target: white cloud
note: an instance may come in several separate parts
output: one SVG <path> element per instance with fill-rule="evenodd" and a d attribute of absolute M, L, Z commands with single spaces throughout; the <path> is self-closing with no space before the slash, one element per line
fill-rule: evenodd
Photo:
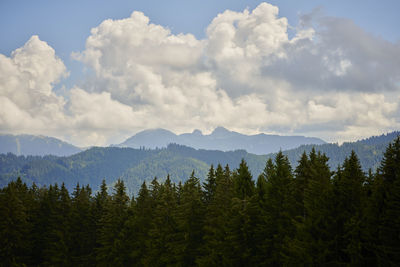
<path fill-rule="evenodd" d="M 54 85 L 68 75 L 65 66 L 48 44 L 34 36 L 22 47 L 16 50 L 8 57 L 0 54 L 0 131 L 38 133 L 61 137 L 80 145 L 101 145 L 119 141 L 137 131 L 148 128 L 161 127 L 178 132 L 189 131 L 199 128 L 206 132 L 220 125 L 230 129 L 248 133 L 265 132 L 314 135 L 334 141 L 358 138 L 400 128 L 399 86 L 400 78 L 399 45 L 374 37 L 347 20 L 331 18 L 321 18 L 313 19 L 312 15 L 298 25 L 294 36 L 290 39 L 287 32 L 290 27 L 286 18 L 280 17 L 278 7 L 263 2 L 256 9 L 240 12 L 226 11 L 214 18 L 206 30 L 206 38 L 200 41 L 190 34 L 173 34 L 165 27 L 150 23 L 150 19 L 140 12 L 133 12 L 129 18 L 118 20 L 106 20 L 92 30 L 84 51 L 73 53 L 73 57 L 93 70 L 93 77 L 89 77 L 83 85 L 73 87 L 62 96 L 56 94 L 53 90 Z"/>
<path fill-rule="evenodd" d="M 63 111 L 64 99 L 56 95 L 52 90 L 53 86 L 62 78 L 67 76 L 66 68 L 61 60 L 55 56 L 55 51 L 46 43 L 42 41 L 36 36 L 32 36 L 23 47 L 16 49 L 9 58 L 0 54 L 0 106 L 1 122 L 0 127 L 1 131 L 26 132 L 36 132 L 52 126 L 60 117 L 64 117 Z"/>

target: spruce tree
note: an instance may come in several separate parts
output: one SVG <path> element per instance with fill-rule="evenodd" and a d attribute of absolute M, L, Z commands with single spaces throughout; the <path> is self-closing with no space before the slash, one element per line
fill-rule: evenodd
<path fill-rule="evenodd" d="M 345 159 L 342 169 L 339 169 L 336 174 L 334 180 L 334 193 L 336 216 L 335 214 L 336 232 L 336 260 L 338 264 L 344 264 L 361 265 L 362 259 L 361 251 L 362 245 L 361 231 L 362 232 L 361 226 L 363 218 L 363 207 L 365 200 L 363 185 L 365 181 L 365 175 L 362 170 L 357 156 L 354 151 L 352 151 L 350 157 Z"/>
<path fill-rule="evenodd" d="M 213 165 L 211 165 L 207 176 L 206 181 L 203 185 L 204 189 L 204 201 L 206 205 L 208 205 L 213 197 L 215 193 L 216 183 L 215 173 Z"/>
<path fill-rule="evenodd" d="M 381 183 L 377 182 L 375 190 L 379 209 L 375 210 L 375 214 L 379 215 L 378 226 L 378 239 L 376 244 L 378 263 L 383 266 L 396 266 L 400 261 L 400 136 L 394 142 L 389 145 L 384 155 L 378 174 Z"/>
<path fill-rule="evenodd" d="M 173 245 L 175 244 L 178 234 L 179 236 L 175 213 L 177 208 L 177 194 L 175 186 L 172 183 L 168 174 L 165 184 L 159 185 L 154 179 L 152 185 L 152 193 L 156 198 L 153 213 L 154 215 L 151 229 L 149 232 L 149 238 L 146 243 L 148 251 L 145 261 L 145 265 L 150 266 L 161 266 L 177 264 L 178 260 Z"/>
<path fill-rule="evenodd" d="M 200 252 L 203 241 L 203 230 L 205 210 L 204 204 L 202 200 L 203 192 L 202 192 L 199 179 L 195 177 L 194 173 L 193 171 L 191 176 L 184 184 L 182 189 L 181 202 L 177 210 L 177 221 L 180 232 L 184 234 L 176 246 L 179 261 L 178 264 L 182 266 L 191 266 L 195 265 L 195 261 Z"/>
<path fill-rule="evenodd" d="M 70 223 L 71 239 L 70 249 L 72 266 L 93 266 L 96 262 L 94 249 L 96 242 L 96 223 L 93 214 L 93 208 L 91 194 L 91 188 L 87 186 L 82 188 L 76 187 L 72 194 L 71 214 L 69 219 Z"/>
<path fill-rule="evenodd" d="M 26 185 L 22 183 L 21 179 L 19 177 L 16 182 L 9 183 L 8 186 L 0 190 L 0 255 L 1 263 L 5 266 L 22 266 L 27 259 L 28 251 L 28 239 L 26 238 L 29 230 L 28 217 L 26 206 L 23 199 L 28 192 Z"/>
<path fill-rule="evenodd" d="M 259 224 L 257 231 L 265 237 L 265 241 L 260 246 L 257 250 L 263 250 L 266 254 L 263 260 L 262 264 L 279 266 L 284 264 L 284 252 L 287 240 L 293 235 L 294 229 L 292 222 L 292 212 L 291 188 L 293 177 L 290 164 L 286 156 L 285 157 L 281 151 L 275 156 L 275 164 L 273 165 L 271 160 L 267 161 L 265 172 L 265 176 L 267 177 L 266 186 L 264 216 L 264 224 Z"/>
<path fill-rule="evenodd" d="M 121 248 L 121 239 L 123 239 L 121 232 L 124 226 L 124 224 L 127 218 L 129 198 L 126 193 L 126 189 L 123 181 L 119 179 L 114 188 L 114 192 L 110 200 L 105 207 L 105 211 L 100 221 L 99 229 L 100 233 L 98 239 L 100 245 L 97 249 L 96 252 L 97 265 L 102 266 L 108 266 L 112 265 L 123 266 L 123 259 L 120 252 Z"/>
<path fill-rule="evenodd" d="M 292 247 L 298 248 L 296 258 L 299 258 L 299 264 L 307 266 L 311 265 L 316 266 L 321 266 L 331 264 L 335 261 L 334 253 L 335 241 L 334 218 L 334 204 L 333 191 L 331 181 L 331 172 L 327 163 L 328 159 L 324 154 L 316 153 L 314 148 L 309 154 L 311 175 L 304 192 L 304 205 L 305 215 L 303 221 L 297 225 L 297 229 L 295 239 L 291 242 Z"/>
<path fill-rule="evenodd" d="M 244 159 L 242 159 L 238 169 L 236 171 L 233 177 L 234 181 L 234 185 L 236 197 L 241 200 L 248 199 L 253 195 L 254 191 L 254 181 L 252 180 L 252 176 Z"/>
<path fill-rule="evenodd" d="M 232 199 L 234 195 L 234 188 L 230 170 L 227 164 L 224 170 L 219 163 L 215 171 L 216 183 L 215 193 L 214 197 L 206 208 L 205 220 L 203 229 L 204 235 L 204 243 L 201 252 L 201 256 L 197 261 L 198 266 L 227 266 L 230 262 L 230 245 L 227 238 L 228 234 L 228 229 L 227 222 L 229 219 L 231 207 Z"/>

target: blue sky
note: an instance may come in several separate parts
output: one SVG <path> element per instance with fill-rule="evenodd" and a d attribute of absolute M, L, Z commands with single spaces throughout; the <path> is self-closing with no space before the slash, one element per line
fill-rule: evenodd
<path fill-rule="evenodd" d="M 48 52 L 46 64 L 53 64 L 54 76 L 29 78 L 17 88 L 27 87 L 17 94 L 25 96 L 29 101 L 15 101 L 8 85 L 11 80 L 0 80 L 0 93 L 15 110 L 0 112 L 0 133 L 29 133 L 51 135 L 82 145 L 117 142 L 139 130 L 147 128 L 162 127 L 178 132 L 192 131 L 195 127 L 207 132 L 219 125 L 235 130 L 250 133 L 264 132 L 268 133 L 314 135 L 329 141 L 350 140 L 397 129 L 399 109 L 396 104 L 399 89 L 398 54 L 400 43 L 400 20 L 397 13 L 400 8 L 399 1 L 268 1 L 280 10 L 264 29 L 265 37 L 276 35 L 282 47 L 267 46 L 256 41 L 252 44 L 259 50 L 268 47 L 272 52 L 262 52 L 262 62 L 247 55 L 239 60 L 237 55 L 228 60 L 210 52 L 227 44 L 210 34 L 224 35 L 217 28 L 217 15 L 232 10 L 237 18 L 229 17 L 236 32 L 233 42 L 237 49 L 249 52 L 249 47 L 240 47 L 245 42 L 250 43 L 251 29 L 238 27 L 239 21 L 250 23 L 251 18 L 238 17 L 246 8 L 251 12 L 259 7 L 262 1 L 240 1 L 232 0 L 210 1 L 42 1 L 1 0 L 0 5 L 0 52 L 5 60 L 12 59 L 19 72 L 10 67 L 6 70 L 20 79 L 24 73 L 18 58 L 11 52 L 22 47 L 20 58 L 29 63 L 29 72 L 46 74 L 50 70 L 34 68 L 44 67 L 34 60 L 37 50 Z M 151 51 L 145 47 L 127 48 L 122 42 L 132 41 L 135 33 L 127 31 L 118 21 L 129 19 L 126 23 L 138 23 L 142 17 L 131 17 L 132 11 L 140 11 L 155 25 L 170 31 L 164 38 L 175 37 L 188 44 L 189 53 L 200 53 L 196 59 L 182 58 L 180 62 L 186 66 L 178 72 L 191 72 L 191 77 L 180 77 L 171 70 L 182 67 L 166 58 L 159 62 L 135 61 L 138 52 L 154 54 L 176 53 L 175 48 L 153 47 Z M 186 110 L 187 118 L 169 106 L 167 97 L 155 102 L 145 97 L 155 88 L 161 90 L 155 96 L 171 94 L 186 100 L 211 101 L 200 97 L 205 95 L 231 104 L 225 108 L 234 113 L 246 103 L 253 103 L 254 109 L 245 112 L 260 112 L 271 119 L 246 121 L 246 119 L 216 118 L 211 115 L 219 108 L 198 104 L 199 112 Z M 81 100 L 86 98 L 93 103 L 105 102 L 115 106 L 112 121 L 119 117 L 117 110 L 130 114 L 123 125 L 115 124 L 111 130 L 109 123 L 89 114 L 96 110 L 83 111 L 73 99 Z M 45 123 L 41 118 L 49 110 L 41 110 L 32 104 L 27 108 L 26 103 L 35 98 L 30 93 L 40 91 L 50 98 L 45 104 L 61 113 Z M 125 35 L 133 35 L 131 39 L 119 38 L 109 32 L 94 36 L 91 31 L 107 19 L 112 19 L 111 31 L 119 26 Z M 102 59 L 127 53 L 126 64 L 137 67 L 118 73 L 121 66 L 111 61 L 101 60 L 96 63 L 89 53 L 102 52 Z M 343 115 L 339 110 L 361 96 L 364 100 L 348 111 L 356 113 L 351 117 Z M 320 68 L 312 69 L 314 76 L 298 66 L 324 65 L 327 72 L 316 73 Z M 24 127 L 11 122 L 13 117 L 19 116 L 36 127 Z M 187 81 L 191 89 L 167 83 L 167 79 L 176 78 L 181 84 Z M 242 64 L 249 68 L 249 74 L 234 66 L 230 69 L 221 64 Z M 272 25 L 282 17 L 289 22 L 279 30 Z M 301 28 L 299 23 L 303 15 L 310 15 L 310 23 Z M 170 124 L 164 124 L 156 119 L 168 110 L 172 117 L 163 118 Z M 152 75 L 162 80 L 161 84 L 152 84 L 146 75 Z M 293 120 L 292 109 L 304 116 L 302 121 Z M 265 10 L 257 18 L 261 24 L 262 17 L 273 13 L 272 9 Z M 84 46 L 90 36 L 96 39 L 96 45 Z M 194 35 L 195 40 L 179 37 L 181 33 Z M 372 66 L 361 73 L 354 67 L 358 66 Z M 315 32 L 309 36 L 299 36 L 311 28 Z M 50 122 L 55 124 L 53 128 L 36 126 Z M 112 37 L 115 45 L 106 46 L 104 42 Z M 242 75 L 239 80 L 228 76 L 235 73 Z M 165 105 L 165 110 L 155 110 L 155 105 Z M 68 132 L 61 131 L 68 124 L 73 124 Z M 163 42 L 156 38 L 147 43 L 147 47 L 155 42 Z M 380 110 L 370 110 L 369 105 L 378 105 Z M 245 39 L 237 40 L 246 29 Z M 198 97 L 189 91 L 203 92 Z M 281 107 L 287 105 L 285 111 L 276 106 L 278 102 Z M 113 77 L 103 75 L 111 70 Z M 294 44 L 297 35 L 302 41 Z M 131 82 L 130 75 L 134 75 L 136 80 Z M 297 99 L 287 98 L 294 93 Z M 323 81 L 314 79 L 319 74 Z M 277 98 L 272 102 L 267 96 Z M 372 114 L 364 116 L 367 109 Z M 335 97 L 323 99 L 330 94 Z M 100 42 L 101 48 L 95 47 Z"/>
<path fill-rule="evenodd" d="M 135 10 L 142 11 L 150 18 L 152 22 L 170 28 L 173 33 L 191 33 L 200 39 L 205 37 L 205 29 L 214 17 L 227 9 L 241 11 L 247 8 L 254 9 L 261 1 L 240 1 L 236 0 L 204 1 L 187 1 L 175 0 L 165 1 L 161 0 L 139 1 L 125 0 L 107 1 L 91 0 L 79 1 L 75 0 L 67 1 L 37 0 L 33 1 L 25 0 L 1 0 L 0 5 L 0 53 L 8 55 L 16 48 L 21 46 L 34 34 L 38 35 L 56 49 L 58 54 L 66 63 L 70 63 L 70 52 L 83 50 L 91 28 L 96 26 L 106 19 L 119 19 L 127 17 Z M 299 1 L 285 0 L 269 1 L 269 3 L 279 6 L 280 15 L 288 18 L 290 24 L 295 26 L 298 22 L 299 15 L 309 13 L 316 9 L 320 9 L 325 15 L 348 18 L 367 31 L 386 39 L 395 42 L 400 40 L 400 18 L 398 14 L 400 7 L 400 2 L 395 0 L 387 1 L 362 0 L 354 1 L 340 0 L 336 1 L 316 0 Z"/>

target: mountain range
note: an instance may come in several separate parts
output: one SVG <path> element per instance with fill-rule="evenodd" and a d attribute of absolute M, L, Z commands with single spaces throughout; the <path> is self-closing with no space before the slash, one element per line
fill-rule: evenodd
<path fill-rule="evenodd" d="M 137 148 L 144 147 L 153 149 L 158 148 L 167 147 L 168 144 L 173 143 L 200 149 L 228 151 L 240 149 L 243 149 L 250 153 L 261 155 L 294 148 L 308 144 L 323 144 L 327 142 L 315 137 L 293 136 L 270 135 L 261 133 L 256 135 L 247 135 L 228 130 L 222 127 L 217 127 L 210 135 L 203 135 L 200 130 L 195 130 L 191 133 L 185 133 L 178 135 L 170 131 L 163 129 L 153 129 L 140 132 L 129 138 L 121 144 L 115 145 L 118 147 L 126 147 Z"/>
<path fill-rule="evenodd" d="M 162 182 L 169 174 L 173 182 L 185 181 L 194 169 L 196 177 L 204 181 L 211 163 L 215 166 L 219 163 L 224 166 L 228 163 L 231 169 L 237 168 L 241 159 L 245 159 L 255 180 L 263 170 L 268 158 L 275 158 L 276 152 L 265 155 L 258 155 L 249 153 L 244 150 L 226 151 L 197 149 L 177 144 L 170 144 L 166 148 L 158 149 L 141 149 L 110 147 L 94 147 L 68 157 L 48 156 L 19 156 L 9 153 L 0 155 L 0 187 L 5 186 L 10 181 L 20 177 L 29 184 L 35 182 L 38 186 L 56 183 L 60 184 L 64 182 L 70 191 L 78 184 L 90 184 L 93 189 L 97 189 L 104 177 L 108 185 L 113 185 L 119 177 L 124 180 L 129 193 L 136 194 L 143 181 L 150 182 L 154 177 L 158 177 Z M 332 170 L 336 169 L 353 150 L 357 153 L 364 171 L 371 169 L 375 171 L 389 142 L 398 136 L 400 132 L 394 132 L 389 134 L 340 145 L 336 144 L 304 145 L 294 149 L 283 151 L 288 157 L 293 168 L 295 168 L 300 157 L 304 151 L 309 152 L 313 148 L 326 154 L 329 158 L 329 164 Z"/>
<path fill-rule="evenodd" d="M 67 156 L 78 153 L 83 150 L 68 143 L 52 137 L 41 136 L 31 135 L 22 135 L 0 134 L 0 153 L 12 153 L 16 155 L 37 155 L 42 156 L 46 155 Z"/>
<path fill-rule="evenodd" d="M 195 130 L 191 133 L 186 133 L 178 135 L 170 131 L 163 129 L 152 129 L 142 131 L 132 136 L 122 143 L 117 145 L 113 145 L 114 147 L 147 148 L 153 149 L 158 148 L 165 148 L 171 143 L 183 145 L 199 149 L 206 149 L 228 151 L 239 149 L 243 149 L 251 153 L 260 155 L 295 148 L 301 145 L 312 144 L 325 144 L 323 140 L 314 137 L 269 135 L 265 134 L 247 135 L 228 130 L 222 127 L 217 127 L 210 135 L 203 135 L 201 131 Z M 69 156 L 82 151 L 83 149 L 52 137 L 29 135 L 16 135 L 4 134 L 0 136 L 0 153 L 12 153 L 16 155 L 35 155 L 42 156 L 46 155 Z"/>

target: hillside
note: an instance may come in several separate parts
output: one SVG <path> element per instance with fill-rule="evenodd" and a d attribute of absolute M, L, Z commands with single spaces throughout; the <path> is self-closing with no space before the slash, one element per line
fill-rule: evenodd
<path fill-rule="evenodd" d="M 109 147 L 107 148 L 95 147 L 68 157 L 44 156 L 16 156 L 10 153 L 0 155 L 0 187 L 4 186 L 10 181 L 21 175 L 23 180 L 29 183 L 34 182 L 38 185 L 43 185 L 64 182 L 69 189 L 73 189 L 77 182 L 81 184 L 90 184 L 92 188 L 97 188 L 105 177 L 107 184 L 113 184 L 118 178 L 122 178 L 126 183 L 130 193 L 136 193 L 143 181 L 150 181 L 157 176 L 162 182 L 169 173 L 173 182 L 185 181 L 190 175 L 193 169 L 200 179 L 204 180 L 211 163 L 215 166 L 219 163 L 224 166 L 228 164 L 231 168 L 237 168 L 242 158 L 246 160 L 254 177 L 258 176 L 264 168 L 267 159 L 275 156 L 275 154 L 257 155 L 249 153 L 244 150 L 226 151 L 196 149 L 181 145 L 171 144 L 167 148 L 159 149 L 140 149 Z M 389 141 L 393 140 L 399 133 L 395 132 L 385 135 L 351 143 L 345 143 L 340 146 L 336 144 L 306 145 L 295 149 L 284 151 L 294 168 L 303 151 L 309 152 L 313 147 L 330 157 L 329 164 L 334 171 L 353 150 L 358 154 L 364 172 L 370 168 L 375 170 Z"/>
<path fill-rule="evenodd" d="M 42 156 L 46 155 L 67 156 L 83 151 L 81 149 L 70 144 L 55 138 L 51 137 L 30 135 L 18 135 L 0 134 L 0 153 L 12 153 L 16 155 L 37 155 Z"/>
<path fill-rule="evenodd" d="M 115 146 L 122 147 L 126 147 L 137 148 L 144 147 L 152 149 L 166 147 L 169 143 L 174 143 L 191 147 L 198 149 L 206 149 L 226 151 L 230 151 L 239 149 L 243 149 L 250 153 L 261 155 L 294 148 L 306 144 L 324 144 L 325 142 L 319 138 L 299 136 L 285 136 L 261 134 L 253 135 L 247 135 L 228 130 L 222 127 L 217 127 L 210 135 L 203 135 L 201 131 L 196 130 L 191 133 L 186 133 L 178 135 L 164 129 L 155 129 L 142 131 L 131 137 L 124 142 Z"/>
<path fill-rule="evenodd" d="M 343 163 L 344 158 L 349 155 L 353 149 L 359 157 L 361 165 L 364 171 L 366 172 L 371 168 L 374 172 L 379 165 L 387 145 L 398 136 L 400 132 L 396 131 L 379 136 L 375 136 L 354 142 L 346 142 L 341 145 L 335 144 L 309 145 L 303 145 L 295 149 L 284 151 L 284 154 L 287 155 L 292 166 L 297 166 L 297 161 L 305 150 L 308 153 L 314 148 L 322 153 L 325 153 L 329 158 L 329 165 L 332 169 L 336 169 L 338 165 Z M 275 153 L 267 155 L 267 157 L 274 157 Z"/>

